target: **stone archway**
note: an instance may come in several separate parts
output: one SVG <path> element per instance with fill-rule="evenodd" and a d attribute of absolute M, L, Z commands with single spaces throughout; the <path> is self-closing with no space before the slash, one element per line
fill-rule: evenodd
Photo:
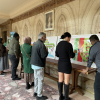
<path fill-rule="evenodd" d="M 36 35 L 37 33 L 36 38 L 37 40 L 38 38 L 38 34 L 41 32 L 43 32 L 43 25 L 40 19 L 37 23 L 36 30 Z"/>
<path fill-rule="evenodd" d="M 28 34 L 28 26 L 25 24 L 23 28 L 23 31 L 21 39 L 21 44 L 23 44 L 23 40 L 25 36 L 26 37 Z"/>
<path fill-rule="evenodd" d="M 62 13 L 58 20 L 57 27 L 57 34 L 58 36 L 62 34 L 66 31 L 66 19 L 64 15 Z"/>

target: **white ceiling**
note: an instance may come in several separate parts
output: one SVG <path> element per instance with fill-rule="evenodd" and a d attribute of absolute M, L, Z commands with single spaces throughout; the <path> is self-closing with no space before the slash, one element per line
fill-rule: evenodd
<path fill-rule="evenodd" d="M 11 18 L 13 18 L 19 15 L 32 9 L 48 1 L 51 1 L 49 0 L 0 0 L 0 24 Z"/>

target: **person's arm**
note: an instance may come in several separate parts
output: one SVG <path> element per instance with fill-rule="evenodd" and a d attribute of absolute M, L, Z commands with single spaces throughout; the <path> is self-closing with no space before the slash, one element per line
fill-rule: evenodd
<path fill-rule="evenodd" d="M 69 54 L 70 58 L 74 58 L 75 57 L 75 53 L 77 53 L 76 49 L 73 53 L 73 49 L 72 44 L 70 45 Z"/>
<path fill-rule="evenodd" d="M 32 48 L 31 44 L 29 48 L 30 52 L 29 50 L 29 56 L 31 57 L 32 52 Z"/>
<path fill-rule="evenodd" d="M 6 53 L 6 48 L 3 44 L 2 47 L 3 45 L 2 49 L 3 47 L 3 53 Z"/>
<path fill-rule="evenodd" d="M 48 49 L 44 46 L 46 45 L 42 45 L 40 49 L 41 58 L 46 58 L 48 54 Z"/>
<path fill-rule="evenodd" d="M 92 49 L 90 48 L 88 60 L 86 69 L 83 69 L 82 72 L 84 74 L 86 74 L 91 67 L 92 64 L 95 60 L 96 53 L 93 47 Z"/>
<path fill-rule="evenodd" d="M 3 44 L 2 46 L 1 51 L 2 54 L 6 53 L 6 48 Z"/>
<path fill-rule="evenodd" d="M 57 49 L 58 51 L 58 45 L 56 48 L 55 54 L 58 58 L 59 56 Z"/>
<path fill-rule="evenodd" d="M 18 42 L 14 43 L 14 47 L 13 45 L 14 51 L 16 58 L 19 58 L 18 49 L 19 51 L 19 45 Z"/>
<path fill-rule="evenodd" d="M 21 47 L 19 43 L 19 54 L 18 54 L 21 58 L 22 54 L 21 51 Z"/>
<path fill-rule="evenodd" d="M 90 48 L 89 55 L 88 59 L 87 66 L 88 67 L 90 68 L 92 64 L 95 60 L 96 52 L 95 48 Z"/>

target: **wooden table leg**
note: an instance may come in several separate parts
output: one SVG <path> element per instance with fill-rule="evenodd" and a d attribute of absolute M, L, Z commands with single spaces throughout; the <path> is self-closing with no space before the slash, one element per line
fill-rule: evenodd
<path fill-rule="evenodd" d="M 83 91 L 80 89 L 83 89 L 79 86 L 78 85 L 78 79 L 80 72 L 78 72 L 74 70 L 72 70 L 72 84 L 70 86 L 69 90 L 69 94 L 72 94 L 75 89 L 80 95 L 84 95 Z"/>
<path fill-rule="evenodd" d="M 75 71 L 75 89 L 80 95 L 84 95 L 84 94 L 80 86 L 78 86 L 78 77 L 80 73 L 80 72 Z"/>

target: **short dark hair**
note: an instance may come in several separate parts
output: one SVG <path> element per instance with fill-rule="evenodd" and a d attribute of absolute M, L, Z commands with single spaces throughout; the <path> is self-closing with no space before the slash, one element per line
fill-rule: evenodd
<path fill-rule="evenodd" d="M 65 32 L 61 37 L 61 39 L 63 39 L 67 37 L 71 37 L 71 34 L 69 32 Z"/>
<path fill-rule="evenodd" d="M 99 39 L 97 35 L 91 35 L 89 39 L 91 40 L 89 41 L 97 41 L 95 40 L 99 41 Z"/>
<path fill-rule="evenodd" d="M 19 37 L 19 34 L 18 33 L 14 33 L 13 37 L 16 37 L 14 38 Z"/>

